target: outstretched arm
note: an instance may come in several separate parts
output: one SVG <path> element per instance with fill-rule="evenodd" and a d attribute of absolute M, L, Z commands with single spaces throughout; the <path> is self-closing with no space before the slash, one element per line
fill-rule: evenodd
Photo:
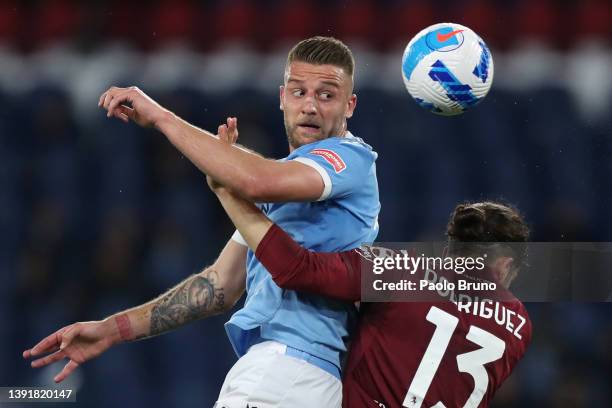
<path fill-rule="evenodd" d="M 214 264 L 198 274 L 191 276 L 159 297 L 143 305 L 118 313 L 100 321 L 80 322 L 67 326 L 48 336 L 33 347 L 23 352 L 23 357 L 27 359 L 39 357 L 31 363 L 32 367 L 42 367 L 65 358 L 69 360 L 63 369 L 53 378 L 57 382 L 61 382 L 81 364 L 98 356 L 116 344 L 155 336 L 180 327 L 190 322 L 229 310 L 244 292 L 245 274 L 246 247 L 230 240 L 227 244 Z"/>
<path fill-rule="evenodd" d="M 324 183 L 318 172 L 311 167 L 295 161 L 280 162 L 263 158 L 237 146 L 232 146 L 222 142 L 211 133 L 191 125 L 157 103 L 136 87 L 124 88 L 112 87 L 100 96 L 99 106 L 107 110 L 107 117 L 114 116 L 126 122 L 131 120 L 144 127 L 155 127 L 165 135 L 171 143 L 202 171 L 241 196 L 254 202 L 301 201 L 314 201 L 320 198 L 324 191 Z M 229 125 L 236 126 L 234 117 Z"/>

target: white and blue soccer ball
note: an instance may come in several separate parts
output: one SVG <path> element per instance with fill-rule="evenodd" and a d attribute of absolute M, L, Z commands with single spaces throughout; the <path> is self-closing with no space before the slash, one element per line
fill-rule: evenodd
<path fill-rule="evenodd" d="M 490 90 L 493 81 L 494 67 L 491 52 L 483 40 L 472 30 L 462 25 L 451 23 L 441 23 L 430 26 L 418 33 L 407 45 L 402 58 L 402 74 L 405 85 L 410 94 L 420 106 L 434 113 L 447 116 L 460 114 L 481 102 Z"/>

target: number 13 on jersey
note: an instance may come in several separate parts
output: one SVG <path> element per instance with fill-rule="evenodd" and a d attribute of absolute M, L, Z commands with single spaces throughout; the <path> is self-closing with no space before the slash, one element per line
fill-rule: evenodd
<path fill-rule="evenodd" d="M 416 372 L 403 402 L 403 407 L 410 408 L 420 408 L 436 373 L 458 323 L 458 318 L 438 308 L 433 305 L 425 318 L 436 326 L 435 330 Z M 505 349 L 504 341 L 477 326 L 471 325 L 467 334 L 466 339 L 476 344 L 482 348 L 456 356 L 458 370 L 472 376 L 474 381 L 474 389 L 468 399 L 462 407 L 467 408 L 476 408 L 480 403 L 488 387 L 488 375 L 484 365 L 502 357 Z M 442 402 L 438 402 L 431 408 L 446 408 Z"/>

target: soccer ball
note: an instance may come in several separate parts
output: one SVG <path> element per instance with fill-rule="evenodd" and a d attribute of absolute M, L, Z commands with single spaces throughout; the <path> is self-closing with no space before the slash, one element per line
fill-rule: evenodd
<path fill-rule="evenodd" d="M 430 26 L 418 33 L 407 45 L 402 58 L 402 75 L 407 90 L 420 106 L 436 114 L 449 116 L 460 114 L 482 101 L 489 91 L 493 82 L 494 67 L 491 53 L 483 40 L 472 30 L 462 25 L 451 23 L 441 23 Z"/>

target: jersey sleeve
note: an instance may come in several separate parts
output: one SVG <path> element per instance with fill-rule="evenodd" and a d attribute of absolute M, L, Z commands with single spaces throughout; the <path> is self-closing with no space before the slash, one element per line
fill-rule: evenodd
<path fill-rule="evenodd" d="M 346 196 L 360 187 L 370 172 L 376 156 L 369 147 L 354 141 L 338 139 L 334 139 L 315 143 L 311 146 L 307 146 L 290 160 L 298 161 L 316 170 L 320 175 L 324 183 L 324 190 L 318 201 Z"/>
<path fill-rule="evenodd" d="M 235 230 L 235 231 L 231 237 L 231 240 L 243 246 L 248 246 L 248 245 L 243 237 L 238 230 Z"/>
<path fill-rule="evenodd" d="M 361 257 L 358 252 L 354 250 L 337 253 L 318 253 L 310 251 L 301 246 L 295 241 L 281 228 L 274 224 L 268 231 L 258 246 L 255 255 L 270 273 L 275 283 L 282 288 L 315 294 L 346 301 L 360 301 L 361 273 Z"/>

